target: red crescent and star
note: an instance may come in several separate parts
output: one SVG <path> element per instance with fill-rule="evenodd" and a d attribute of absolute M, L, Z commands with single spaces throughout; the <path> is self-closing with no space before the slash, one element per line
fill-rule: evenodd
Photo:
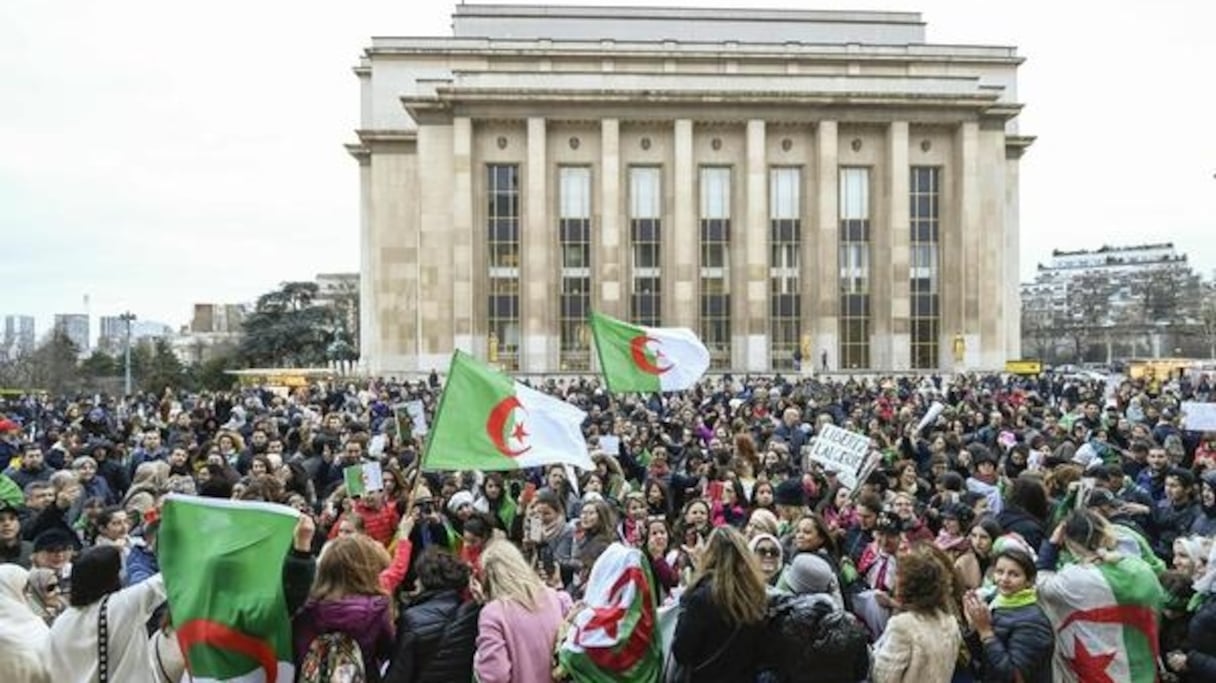
<path fill-rule="evenodd" d="M 485 427 L 487 435 L 498 451 L 505 456 L 515 458 L 527 452 L 532 448 L 524 442 L 530 433 L 526 431 L 522 418 L 515 422 L 513 428 L 508 432 L 507 423 L 517 409 L 527 413 L 517 398 L 512 395 L 501 400 L 490 410 Z M 510 438 L 519 444 L 520 448 L 512 449 L 508 444 L 508 433 Z"/>
<path fill-rule="evenodd" d="M 653 342 L 656 346 L 661 346 L 661 340 L 641 334 L 630 339 L 630 350 L 633 362 L 643 372 L 654 375 L 661 375 L 672 369 L 673 365 L 659 366 L 656 361 L 665 357 L 660 349 L 656 348 L 653 352 L 654 361 L 651 358 L 650 350 L 646 345 Z"/>

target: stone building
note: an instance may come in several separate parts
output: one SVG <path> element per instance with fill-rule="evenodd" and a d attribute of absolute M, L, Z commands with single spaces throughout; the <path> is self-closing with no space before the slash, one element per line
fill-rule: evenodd
<path fill-rule="evenodd" d="M 1017 132 L 1016 70 L 1022 59 L 1012 47 L 926 44 L 924 23 L 918 13 L 461 5 L 455 7 L 452 36 L 375 38 L 355 70 L 362 87 L 362 119 L 350 153 L 359 161 L 361 185 L 361 351 L 368 372 L 404 373 L 442 369 L 457 347 L 521 373 L 592 370 L 586 315 L 592 309 L 642 324 L 691 327 L 708 344 L 716 367 L 741 371 L 790 370 L 798 357 L 819 368 L 883 370 L 994 368 L 1019 355 L 1018 160 L 1033 139 Z"/>

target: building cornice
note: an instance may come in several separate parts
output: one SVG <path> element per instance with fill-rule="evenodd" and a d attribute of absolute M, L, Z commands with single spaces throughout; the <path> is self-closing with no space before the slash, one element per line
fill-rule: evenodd
<path fill-rule="evenodd" d="M 344 146 L 348 153 L 362 165 L 366 165 L 370 162 L 371 154 L 381 148 L 392 146 L 408 146 L 416 144 L 417 132 L 413 130 L 397 129 L 387 129 L 379 130 L 361 129 L 355 131 L 359 139 L 359 143 L 349 143 Z"/>

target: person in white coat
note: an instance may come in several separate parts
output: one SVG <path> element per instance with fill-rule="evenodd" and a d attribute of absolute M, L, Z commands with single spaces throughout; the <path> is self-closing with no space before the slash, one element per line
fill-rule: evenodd
<path fill-rule="evenodd" d="M 24 595 L 28 579 L 28 571 L 15 564 L 0 565 L 0 673 L 0 677 L 7 683 L 50 683 L 51 679 L 44 655 L 48 646 L 49 630 L 44 621 L 35 614 L 26 603 Z"/>
<path fill-rule="evenodd" d="M 121 589 L 120 575 L 122 563 L 119 549 L 113 546 L 98 546 L 87 551 L 73 564 L 70 606 L 56 621 L 50 630 L 50 678 L 57 683 L 154 683 L 159 679 L 153 664 L 154 658 L 145 626 L 155 610 L 167 597 L 160 573 L 129 588 Z M 104 602 L 106 639 L 100 643 L 101 613 Z M 101 663 L 104 651 L 105 675 L 103 679 Z"/>

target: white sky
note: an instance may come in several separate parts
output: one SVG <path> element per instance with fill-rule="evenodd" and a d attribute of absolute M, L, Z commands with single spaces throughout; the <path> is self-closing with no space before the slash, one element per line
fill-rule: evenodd
<path fill-rule="evenodd" d="M 283 281 L 358 269 L 358 167 L 341 146 L 353 140 L 359 112 L 358 88 L 351 70 L 372 35 L 450 35 L 451 1 L 216 0 L 194 3 L 136 0 L 2 0 L 0 9 L 0 313 L 36 314 L 41 337 L 55 312 L 82 312 L 84 294 L 90 294 L 95 337 L 98 317 L 130 309 L 143 318 L 185 325 L 194 302 L 249 301 Z M 1021 213 L 1023 280 L 1055 248 L 1087 248 L 1109 243 L 1173 240 L 1207 276 L 1216 266 L 1216 3 L 1209 0 L 1030 0 L 1016 3 L 968 0 L 761 0 L 756 6 L 814 9 L 887 9 L 924 12 L 929 42 L 1016 45 L 1028 61 L 1020 68 L 1021 131 L 1039 138 L 1022 162 Z M 747 6 L 749 0 L 631 0 L 633 5 Z M 611 4 L 569 0 L 565 4 Z"/>

